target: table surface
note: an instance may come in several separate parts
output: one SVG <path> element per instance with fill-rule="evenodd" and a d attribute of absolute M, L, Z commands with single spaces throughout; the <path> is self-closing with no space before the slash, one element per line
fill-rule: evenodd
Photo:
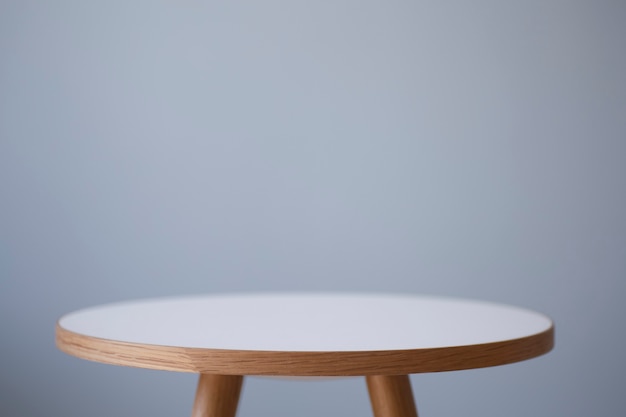
<path fill-rule="evenodd" d="M 547 316 L 525 309 L 493 303 L 427 296 L 358 294 L 314 294 L 267 293 L 194 296 L 131 301 L 84 309 L 62 317 L 57 324 L 57 345 L 67 353 L 90 360 L 121 365 L 180 371 L 250 375 L 362 375 L 430 372 L 491 366 L 524 360 L 546 353 L 553 346 L 553 323 Z"/>

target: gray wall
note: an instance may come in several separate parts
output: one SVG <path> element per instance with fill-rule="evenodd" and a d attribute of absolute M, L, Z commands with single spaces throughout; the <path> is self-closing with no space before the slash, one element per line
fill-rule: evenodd
<path fill-rule="evenodd" d="M 352 290 L 453 295 L 517 304 L 549 313 L 557 323 L 557 347 L 551 354 L 528 362 L 490 369 L 412 376 L 416 398 L 423 416 L 617 416 L 626 408 L 626 325 L 626 220 L 626 7 L 623 1 L 311 1 L 46 1 L 2 0 L 0 8 L 0 416 L 170 416 L 189 415 L 196 376 L 87 363 L 56 351 L 53 341 L 55 320 L 65 312 L 90 305 L 138 297 L 231 291 L 272 290 Z M 370 415 L 365 388 L 360 378 L 312 383 L 250 378 L 244 390 L 239 416 Z"/>

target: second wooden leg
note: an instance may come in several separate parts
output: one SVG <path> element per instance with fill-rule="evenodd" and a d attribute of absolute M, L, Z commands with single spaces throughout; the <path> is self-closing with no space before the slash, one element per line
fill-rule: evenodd
<path fill-rule="evenodd" d="M 194 403 L 192 413 L 192 417 L 235 417 L 243 380 L 243 376 L 222 375 L 200 374 Z"/>
<path fill-rule="evenodd" d="M 418 417 L 418 416 L 408 375 L 400 375 L 398 376 L 367 376 L 366 379 L 371 403 L 373 411 L 375 417 Z"/>

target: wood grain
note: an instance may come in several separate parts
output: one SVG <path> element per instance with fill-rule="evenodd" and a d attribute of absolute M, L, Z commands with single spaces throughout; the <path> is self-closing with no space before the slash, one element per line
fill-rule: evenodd
<path fill-rule="evenodd" d="M 235 417 L 236 413 L 243 380 L 243 376 L 200 374 L 192 412 L 192 417 Z"/>
<path fill-rule="evenodd" d="M 410 381 L 408 375 L 386 376 L 377 375 L 379 376 L 367 376 L 366 380 L 373 412 L 375 417 L 418 417 L 417 410 L 414 401 Z"/>
<path fill-rule="evenodd" d="M 60 350 L 77 357 L 98 362 L 127 366 L 174 371 L 229 375 L 319 376 L 345 376 L 398 375 L 429 372 L 437 372 L 496 366 L 525 360 L 550 352 L 554 343 L 554 326 L 541 333 L 522 338 L 492 343 L 451 347 L 403 350 L 319 352 L 262 351 L 188 348 L 121 342 L 82 335 L 67 330 L 56 324 L 56 343 Z"/>

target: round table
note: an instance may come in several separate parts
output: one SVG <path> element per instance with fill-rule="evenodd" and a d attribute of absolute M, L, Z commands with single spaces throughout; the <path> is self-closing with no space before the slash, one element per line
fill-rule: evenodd
<path fill-rule="evenodd" d="M 111 364 L 200 374 L 192 417 L 231 417 L 235 415 L 243 378 L 247 375 L 316 377 L 325 376 L 365 376 L 375 417 L 417 417 L 408 374 L 457 370 L 494 366 L 526 360 L 546 353 L 554 346 L 554 327 L 552 321 L 544 315 L 518 307 L 460 299 L 413 295 L 260 293 L 256 294 L 228 294 L 152 299 L 118 303 L 84 309 L 64 316 L 57 322 L 56 343 L 62 351 L 81 358 Z"/>

